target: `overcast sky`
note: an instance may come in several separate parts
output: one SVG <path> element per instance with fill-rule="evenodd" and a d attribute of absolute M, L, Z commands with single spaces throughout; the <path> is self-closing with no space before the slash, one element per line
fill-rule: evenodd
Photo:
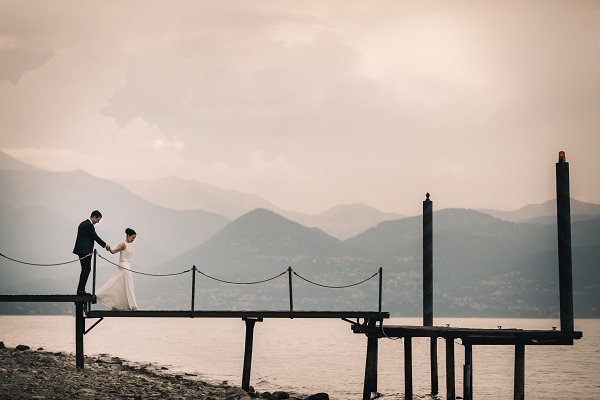
<path fill-rule="evenodd" d="M 363 202 L 381 210 L 413 215 L 419 213 L 426 192 L 431 192 L 436 210 L 447 207 L 513 209 L 555 198 L 555 164 L 560 150 L 566 151 L 571 171 L 571 195 L 578 200 L 600 203 L 600 0 L 520 1 L 329 1 L 21 1 L 0 0 L 0 150 L 26 162 L 52 171 L 84 170 L 103 179 L 152 179 L 171 175 L 259 195 L 282 208 L 309 213 L 321 212 L 334 205 Z"/>

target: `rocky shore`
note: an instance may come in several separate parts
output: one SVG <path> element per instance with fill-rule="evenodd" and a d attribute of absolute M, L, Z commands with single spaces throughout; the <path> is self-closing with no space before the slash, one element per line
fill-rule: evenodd
<path fill-rule="evenodd" d="M 286 392 L 259 392 L 252 389 L 248 393 L 239 388 L 226 383 L 212 384 L 196 379 L 191 375 L 170 373 L 166 368 L 149 364 L 132 364 L 118 358 L 107 355 L 96 357 L 86 357 L 84 370 L 75 368 L 75 357 L 69 354 L 48 352 L 43 349 L 32 350 L 27 345 L 20 345 L 15 348 L 8 348 L 0 341 L 0 400 L 41 399 L 92 399 L 97 400 L 129 399 L 133 400 L 162 399 L 185 400 L 189 399 L 214 400 L 234 400 L 255 398 L 272 400 L 276 399 L 307 400 L 328 400 L 329 396 L 325 392 L 307 396 L 292 395 Z"/>

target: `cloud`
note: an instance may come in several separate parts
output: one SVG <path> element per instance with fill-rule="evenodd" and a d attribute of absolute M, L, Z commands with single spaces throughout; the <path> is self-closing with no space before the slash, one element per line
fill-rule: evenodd
<path fill-rule="evenodd" d="M 14 37 L 8 36 L 4 36 L 0 35 L 0 52 L 8 50 L 12 50 L 18 48 L 19 46 L 18 42 Z"/>
<path fill-rule="evenodd" d="M 528 202 L 544 201 L 553 196 L 552 180 L 545 178 L 558 150 L 565 149 L 586 172 L 586 178 L 576 177 L 582 198 L 600 200 L 592 171 L 600 170 L 599 158 L 591 151 L 600 145 L 600 89 L 597 8 L 596 2 L 456 2 L 434 1 L 414 3 L 387 1 L 377 3 L 330 1 L 316 2 L 182 2 L 177 8 L 155 3 L 124 2 L 113 8 L 101 3 L 75 3 L 63 8 L 51 3 L 0 5 L 0 54 L 0 147 L 48 169 L 84 169 L 100 177 L 150 179 L 170 174 L 261 195 L 283 207 L 317 212 L 337 203 L 361 201 L 392 212 L 408 208 L 427 191 L 455 206 L 502 205 L 515 208 Z"/>

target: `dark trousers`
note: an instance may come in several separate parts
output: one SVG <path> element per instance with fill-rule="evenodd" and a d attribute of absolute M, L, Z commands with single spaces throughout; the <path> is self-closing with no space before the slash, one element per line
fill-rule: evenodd
<path fill-rule="evenodd" d="M 81 271 L 79 281 L 77 288 L 77 292 L 81 292 L 85 291 L 85 287 L 90 273 L 91 271 L 91 265 L 92 257 L 87 257 L 80 259 L 81 269 Z M 82 255 L 78 255 L 80 258 L 83 257 Z"/>

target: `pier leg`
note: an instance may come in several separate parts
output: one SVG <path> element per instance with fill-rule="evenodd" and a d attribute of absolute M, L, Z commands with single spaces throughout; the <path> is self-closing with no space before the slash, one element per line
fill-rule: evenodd
<path fill-rule="evenodd" d="M 464 367 L 463 388 L 463 400 L 472 400 L 472 356 L 472 344 L 465 344 L 465 363 Z"/>
<path fill-rule="evenodd" d="M 525 376 L 525 345 L 521 344 L 517 344 L 515 347 L 515 356 L 514 379 L 514 400 L 524 400 Z"/>
<path fill-rule="evenodd" d="M 370 400 L 371 394 L 377 391 L 377 376 L 378 342 L 378 335 L 375 329 L 376 320 L 368 320 L 367 347 L 366 362 L 363 395 L 363 400 Z"/>
<path fill-rule="evenodd" d="M 430 354 L 431 376 L 431 383 L 432 395 L 435 396 L 439 393 L 438 384 L 438 371 L 437 348 L 437 338 L 433 337 L 430 340 Z"/>
<path fill-rule="evenodd" d="M 566 160 L 564 152 L 559 152 L 559 162 L 556 163 L 557 215 L 558 247 L 559 269 L 559 290 L 561 331 L 574 332 L 573 295 L 572 264 L 571 231 L 570 196 L 569 181 L 569 164 Z"/>
<path fill-rule="evenodd" d="M 404 355 L 405 377 L 405 399 L 409 400 L 413 399 L 412 369 L 412 337 L 408 336 L 404 338 Z"/>
<path fill-rule="evenodd" d="M 262 322 L 262 318 L 255 319 L 251 318 L 242 318 L 245 322 L 246 326 L 245 349 L 244 356 L 243 370 L 242 381 L 242 389 L 247 392 L 248 392 L 250 388 L 250 377 L 252 357 L 253 340 L 253 336 L 254 328 L 256 322 Z"/>
<path fill-rule="evenodd" d="M 76 367 L 82 369 L 84 368 L 84 337 L 85 329 L 84 306 L 85 302 L 75 302 L 76 314 L 76 363 Z"/>
<path fill-rule="evenodd" d="M 446 378 L 447 394 L 446 398 L 449 400 L 453 400 L 456 398 L 455 383 L 455 365 L 454 342 L 454 338 L 448 337 L 446 340 Z"/>

